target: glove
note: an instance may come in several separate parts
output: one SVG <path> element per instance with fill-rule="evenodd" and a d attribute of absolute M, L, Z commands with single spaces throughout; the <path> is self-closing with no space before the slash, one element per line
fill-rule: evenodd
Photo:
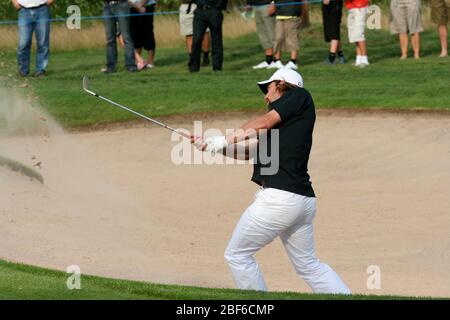
<path fill-rule="evenodd" d="M 209 151 L 213 153 L 213 154 L 217 152 L 222 150 L 228 146 L 228 143 L 225 136 L 213 136 L 205 139 L 204 142 L 206 145 L 205 151 Z"/>
<path fill-rule="evenodd" d="M 196 148 L 201 151 L 204 151 L 206 147 L 205 141 L 204 141 L 203 137 L 199 136 L 197 137 L 195 137 L 193 143 Z"/>

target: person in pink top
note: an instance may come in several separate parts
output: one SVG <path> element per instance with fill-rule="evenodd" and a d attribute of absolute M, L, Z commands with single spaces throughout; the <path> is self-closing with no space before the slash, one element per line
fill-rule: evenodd
<path fill-rule="evenodd" d="M 348 31 L 348 37 L 350 43 L 355 43 L 356 47 L 356 60 L 353 66 L 361 67 L 365 67 L 369 65 L 366 43 L 365 38 L 365 33 L 366 19 L 368 11 L 368 0 L 345 0 L 345 4 L 348 11 L 347 23 Z"/>

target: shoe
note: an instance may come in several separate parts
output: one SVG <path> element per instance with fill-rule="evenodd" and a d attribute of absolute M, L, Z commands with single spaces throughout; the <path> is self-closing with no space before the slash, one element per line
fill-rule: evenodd
<path fill-rule="evenodd" d="M 368 67 L 369 65 L 368 61 L 366 64 L 366 62 L 362 62 L 358 65 L 357 66 L 357 67 L 362 68 Z"/>
<path fill-rule="evenodd" d="M 324 61 L 323 63 L 326 65 L 331 66 L 335 66 L 336 64 L 336 60 L 332 61 L 327 57 Z"/>
<path fill-rule="evenodd" d="M 154 65 L 152 64 L 146 64 L 145 67 L 146 69 L 150 69 L 154 68 Z"/>
<path fill-rule="evenodd" d="M 136 68 L 138 67 L 134 68 L 127 69 L 127 71 L 132 73 L 137 72 L 138 72 L 140 71 Z"/>
<path fill-rule="evenodd" d="M 101 73 L 108 74 L 117 72 L 116 71 L 116 70 L 104 68 L 102 68 L 101 71 Z"/>
<path fill-rule="evenodd" d="M 266 68 L 271 69 L 280 69 L 284 67 L 284 66 L 280 60 L 279 60 L 275 62 L 273 62 Z"/>
<path fill-rule="evenodd" d="M 346 58 L 344 57 L 346 56 L 338 56 L 338 60 L 339 64 L 346 64 L 347 62 Z"/>
<path fill-rule="evenodd" d="M 203 58 L 201 66 L 209 66 L 210 64 L 209 56 L 203 56 Z"/>
<path fill-rule="evenodd" d="M 36 71 L 34 75 L 35 77 L 39 77 L 44 76 L 46 75 L 46 71 L 44 70 L 38 70 L 40 71 Z"/>
<path fill-rule="evenodd" d="M 261 69 L 268 68 L 269 66 L 269 64 L 265 61 L 262 62 L 252 67 L 254 69 Z"/>
<path fill-rule="evenodd" d="M 296 64 L 291 61 L 290 61 L 284 66 L 287 68 L 294 69 L 292 70 L 297 70 L 298 68 L 297 64 Z"/>
<path fill-rule="evenodd" d="M 144 63 L 139 62 L 135 65 L 137 65 L 137 68 L 139 71 L 145 68 L 146 68 L 146 64 Z"/>
<path fill-rule="evenodd" d="M 20 77 L 28 77 L 29 73 L 28 72 L 24 72 L 20 71 L 18 73 Z"/>

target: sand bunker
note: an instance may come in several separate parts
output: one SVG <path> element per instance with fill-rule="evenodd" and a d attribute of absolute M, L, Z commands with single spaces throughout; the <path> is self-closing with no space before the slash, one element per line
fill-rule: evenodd
<path fill-rule="evenodd" d="M 79 265 L 82 273 L 163 283 L 170 283 L 217 287 L 235 287 L 222 255 L 232 231 L 244 209 L 251 203 L 257 187 L 249 179 L 252 169 L 250 165 L 175 165 L 171 160 L 171 152 L 176 143 L 170 140 L 170 133 L 160 128 L 137 127 L 132 128 L 68 134 L 59 129 L 28 135 L 0 134 L 0 154 L 30 165 L 41 162 L 39 171 L 45 178 L 45 186 L 0 167 L 0 258 L 63 270 L 74 264 Z M 318 211 L 315 223 L 315 231 L 318 257 L 334 267 L 353 291 L 358 293 L 450 296 L 450 117 L 381 114 L 327 115 L 320 113 L 316 125 L 310 171 L 318 199 Z M 277 239 L 257 255 L 269 288 L 273 290 L 310 292 L 309 288 L 294 272 L 280 243 Z M 247 115 L 238 115 L 222 120 L 207 120 L 203 128 L 216 127 L 222 129 L 238 127 Z M 372 264 L 381 268 L 381 290 L 367 290 L 367 269 Z M 193 124 L 180 121 L 173 126 L 191 128 Z"/>

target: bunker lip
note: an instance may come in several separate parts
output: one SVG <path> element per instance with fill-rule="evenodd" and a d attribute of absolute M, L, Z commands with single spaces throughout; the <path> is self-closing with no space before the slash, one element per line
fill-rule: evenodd
<path fill-rule="evenodd" d="M 340 108 L 334 107 L 325 107 L 321 108 L 317 108 L 316 112 L 318 116 L 327 117 L 359 117 L 363 116 L 372 117 L 391 117 L 437 119 L 450 118 L 450 110 L 434 110 L 417 108 L 403 109 L 357 108 L 359 109 L 344 107 Z M 216 111 L 183 113 L 153 117 L 160 121 L 168 123 L 175 127 L 186 125 L 191 125 L 195 121 L 213 121 L 216 119 L 226 120 L 241 119 L 250 119 L 266 112 L 266 108 L 262 105 L 260 109 L 240 111 Z M 135 119 L 125 121 L 105 123 L 98 123 L 64 128 L 67 133 L 80 133 L 100 131 L 113 131 L 134 128 L 149 128 L 157 126 L 142 119 Z"/>

